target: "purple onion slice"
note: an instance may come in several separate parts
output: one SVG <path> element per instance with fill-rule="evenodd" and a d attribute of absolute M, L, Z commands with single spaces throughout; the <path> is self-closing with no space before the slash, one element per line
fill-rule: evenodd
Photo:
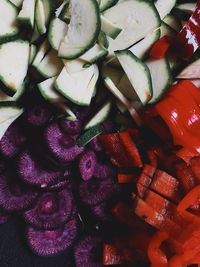
<path fill-rule="evenodd" d="M 106 202 L 103 202 L 95 206 L 91 207 L 92 211 L 92 213 L 95 217 L 97 219 L 103 221 L 110 221 L 112 216 L 111 217 L 111 213 L 110 213 L 106 204 Z"/>
<path fill-rule="evenodd" d="M 88 181 L 89 180 L 93 177 L 95 169 L 96 163 L 96 157 L 94 152 L 92 151 L 88 151 L 84 153 L 80 156 L 79 165 L 79 169 L 81 176 L 84 181 Z"/>
<path fill-rule="evenodd" d="M 29 227 L 27 233 L 27 240 L 29 245 L 33 252 L 39 256 L 45 257 L 49 256 L 53 256 L 58 254 L 64 251 L 70 247 L 73 243 L 77 237 L 78 231 L 78 224 L 76 219 L 72 219 L 66 224 L 61 228 L 56 230 L 39 230 L 32 227 Z"/>
<path fill-rule="evenodd" d="M 50 171 L 45 169 L 41 166 L 33 159 L 31 154 L 27 151 L 24 151 L 20 156 L 18 162 L 18 171 L 21 179 L 28 184 L 35 186 L 38 186 L 44 188 L 51 182 L 57 179 L 62 176 L 62 173 L 57 171 Z"/>
<path fill-rule="evenodd" d="M 46 128 L 45 134 L 45 138 L 49 151 L 58 159 L 65 162 L 69 162 L 75 160 L 79 154 L 80 154 L 84 151 L 84 147 L 80 147 L 76 145 L 76 141 L 73 137 L 62 132 L 59 127 L 58 124 L 54 123 L 50 125 Z"/>
<path fill-rule="evenodd" d="M 81 182 L 79 189 L 79 194 L 81 199 L 83 203 L 90 205 L 96 205 L 104 201 L 108 198 L 109 198 L 115 189 L 115 185 L 114 181 L 110 178 L 109 178 L 102 180 L 95 178 L 92 179 L 88 181 L 85 181 Z"/>
<path fill-rule="evenodd" d="M 0 142 L 0 152 L 2 155 L 3 156 L 7 158 L 11 158 L 17 155 L 24 146 L 27 140 L 23 132 L 21 127 L 17 124 L 15 123 L 11 125 L 5 133 Z"/>
<path fill-rule="evenodd" d="M 64 191 L 53 193 L 54 192 L 43 193 L 37 201 L 34 207 L 24 213 L 24 217 L 27 222 L 35 227 L 47 230 L 59 228 L 61 226 L 69 220 L 71 216 L 73 205 L 73 198 L 71 193 L 67 190 L 62 190 Z"/>
<path fill-rule="evenodd" d="M 32 190 L 26 186 L 16 182 L 13 176 L 0 174 L 0 207 L 4 210 L 8 212 L 16 212 L 24 210 L 29 207 L 29 205 L 33 203 L 37 196 L 37 193 Z"/>
<path fill-rule="evenodd" d="M 66 118 L 62 118 L 59 122 L 60 127 L 62 131 L 66 133 L 71 135 L 78 134 L 81 132 L 81 122 L 79 120 L 73 121 L 67 120 Z"/>
<path fill-rule="evenodd" d="M 102 242 L 98 237 L 92 236 L 88 236 L 83 239 L 79 241 L 79 243 L 75 245 L 74 250 L 74 255 L 76 266 L 77 267 L 101 267 L 105 266 L 102 263 Z"/>
<path fill-rule="evenodd" d="M 113 166 L 111 164 L 107 163 L 103 163 L 99 161 L 97 161 L 96 164 L 94 174 L 95 177 L 99 178 L 104 179 L 108 177 L 113 177 L 115 174 L 115 170 Z"/>
<path fill-rule="evenodd" d="M 52 116 L 52 113 L 49 106 L 47 104 L 43 103 L 42 104 L 38 104 L 34 106 L 33 106 L 28 110 L 27 115 L 27 122 L 32 126 L 42 126 L 48 123 L 48 122 Z"/>
<path fill-rule="evenodd" d="M 63 177 L 60 178 L 50 183 L 46 189 L 49 191 L 59 191 L 65 188 L 69 189 L 69 190 L 71 189 L 71 185 L 72 171 L 70 169 L 66 169 L 64 172 Z"/>

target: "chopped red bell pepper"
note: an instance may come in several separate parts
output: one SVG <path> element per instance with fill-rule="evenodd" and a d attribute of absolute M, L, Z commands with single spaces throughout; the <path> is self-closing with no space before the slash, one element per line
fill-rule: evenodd
<path fill-rule="evenodd" d="M 199 204 L 200 198 L 200 185 L 197 186 L 190 191 L 179 203 L 177 207 L 177 211 L 181 212 L 182 211 L 183 211 L 196 204 Z"/>
<path fill-rule="evenodd" d="M 158 165 L 158 158 L 154 150 L 152 149 L 151 149 L 147 151 L 147 155 L 150 162 L 150 165 L 155 167 L 156 169 Z"/>
<path fill-rule="evenodd" d="M 196 182 L 198 184 L 200 184 L 200 157 L 194 157 L 196 158 L 192 158 L 190 162 L 191 168 L 191 169 L 193 172 L 195 176 Z"/>
<path fill-rule="evenodd" d="M 151 57 L 155 59 L 160 59 L 164 58 L 171 45 L 171 37 L 169 36 L 164 36 L 161 38 L 157 41 L 156 41 L 151 49 L 150 54 Z"/>
<path fill-rule="evenodd" d="M 120 253 L 116 248 L 116 247 L 111 244 L 104 244 L 103 247 L 103 265 L 114 265 L 121 264 L 122 262 L 122 257 Z"/>
<path fill-rule="evenodd" d="M 155 173 L 156 169 L 154 166 L 147 164 L 145 164 L 142 170 L 142 174 L 143 173 L 150 177 L 150 178 L 154 178 L 153 177 Z"/>
<path fill-rule="evenodd" d="M 133 174 L 125 174 L 119 173 L 118 176 L 118 183 L 123 184 L 130 183 L 134 183 L 136 181 L 137 175 Z"/>
<path fill-rule="evenodd" d="M 143 197 L 146 191 L 146 190 L 150 185 L 152 181 L 152 179 L 147 175 L 143 172 L 142 172 L 138 179 L 136 187 L 137 187 L 137 192 L 140 197 Z"/>

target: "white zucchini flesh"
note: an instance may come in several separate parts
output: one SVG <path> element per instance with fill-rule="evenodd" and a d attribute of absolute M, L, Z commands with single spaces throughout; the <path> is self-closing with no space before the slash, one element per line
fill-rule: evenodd
<path fill-rule="evenodd" d="M 19 8 L 19 6 L 20 8 L 23 2 L 23 0 L 8 0 L 17 7 Z"/>
<path fill-rule="evenodd" d="M 100 3 L 100 10 L 101 12 L 116 4 L 118 1 L 119 0 L 101 0 Z"/>
<path fill-rule="evenodd" d="M 157 60 L 153 59 L 149 59 L 146 61 L 145 62 L 149 69 L 151 74 L 153 89 L 153 95 L 149 103 L 154 103 L 158 101 L 169 87 L 171 85 L 172 81 L 172 77 L 170 68 L 168 60 L 165 58 Z"/>
<path fill-rule="evenodd" d="M 176 5 L 176 9 L 178 9 L 189 14 L 191 14 L 195 11 L 196 7 L 196 3 L 184 3 L 182 4 Z"/>
<path fill-rule="evenodd" d="M 177 32 L 179 32 L 181 29 L 181 24 L 179 20 L 174 16 L 170 14 L 171 15 L 167 15 L 164 19 L 163 21 Z"/>
<path fill-rule="evenodd" d="M 177 34 L 176 31 L 167 24 L 164 22 L 163 21 L 160 27 L 160 31 L 161 33 L 160 38 L 166 35 L 169 36 L 175 36 Z"/>
<path fill-rule="evenodd" d="M 87 62 L 91 64 L 95 63 L 97 60 L 101 58 L 107 54 L 107 50 L 106 49 L 101 47 L 100 45 L 96 44 L 85 53 L 81 56 L 78 58 L 80 59 Z"/>
<path fill-rule="evenodd" d="M 7 105 L 0 105 L 0 141 L 1 139 L 10 125 L 23 113 L 23 109 L 15 106 Z"/>
<path fill-rule="evenodd" d="M 71 74 L 68 73 L 65 67 L 63 69 L 57 79 L 55 83 L 55 89 L 65 97 L 75 103 L 81 105 L 90 105 L 91 99 L 92 99 L 93 91 L 91 90 L 88 92 L 87 91 L 88 86 L 94 74 L 94 67 L 92 64 L 91 66 L 87 68 L 82 71 Z M 88 97 L 88 94 L 89 94 L 90 97 Z"/>
<path fill-rule="evenodd" d="M 1 0 L 0 3 L 0 19 L 1 17 L 0 26 L 0 41 L 1 43 L 8 40 L 19 33 L 19 30 L 17 26 L 17 17 L 18 11 L 16 7 L 11 3 L 7 0 Z"/>
<path fill-rule="evenodd" d="M 199 79 L 200 77 L 200 59 L 197 60 L 190 64 L 185 68 L 181 71 L 181 73 L 176 77 L 179 79 Z"/>
<path fill-rule="evenodd" d="M 31 40 L 31 43 L 33 43 L 38 40 L 41 35 L 37 27 L 37 26 L 35 22 L 33 32 Z"/>
<path fill-rule="evenodd" d="M 101 30 L 107 35 L 113 39 L 114 39 L 119 35 L 122 30 L 122 29 L 118 27 L 107 19 L 107 18 L 102 15 L 101 16 Z"/>
<path fill-rule="evenodd" d="M 23 3 L 22 8 L 19 14 L 18 15 L 17 19 L 22 23 L 28 24 L 29 25 L 33 28 L 34 27 L 34 23 L 35 11 L 36 0 L 24 0 Z"/>
<path fill-rule="evenodd" d="M 33 44 L 31 44 L 30 47 L 29 60 L 29 64 L 33 64 L 32 63 L 36 55 L 37 51 L 37 47 Z"/>
<path fill-rule="evenodd" d="M 39 32 L 42 34 L 46 33 L 47 29 L 47 25 L 50 18 L 51 10 L 51 5 L 50 0 L 37 0 L 35 10 L 35 21 Z"/>
<path fill-rule="evenodd" d="M 156 0 L 155 5 L 159 13 L 161 19 L 164 19 L 166 15 L 167 16 L 169 14 L 175 5 L 176 4 L 176 0 Z"/>
<path fill-rule="evenodd" d="M 117 57 L 129 80 L 142 103 L 145 104 L 151 99 L 152 93 L 152 82 L 150 72 L 146 64 L 145 64 L 138 58 L 132 53 L 128 50 L 125 50 L 121 51 L 117 51 L 116 54 Z"/>
<path fill-rule="evenodd" d="M 57 52 L 53 49 L 49 51 L 38 65 L 36 68 L 39 73 L 46 78 L 50 78 L 58 75 L 61 71 L 63 67 L 63 63 L 61 59 L 57 57 Z"/>
<path fill-rule="evenodd" d="M 121 33 L 117 36 L 115 40 L 109 38 L 109 53 L 114 55 L 114 51 L 118 50 L 122 50 L 127 48 L 131 46 L 151 32 L 155 29 L 159 27 L 160 23 L 160 18 L 158 13 L 153 3 L 145 1 L 135 0 L 125 0 L 127 1 L 120 2 L 111 8 L 105 11 L 103 15 L 115 25 L 122 29 Z"/>
<path fill-rule="evenodd" d="M 108 116 L 111 109 L 111 102 L 106 102 L 108 103 L 105 103 L 103 107 L 97 112 L 91 120 L 89 120 L 89 122 L 85 125 L 84 130 L 87 130 L 93 127 L 98 124 L 102 123 Z"/>
<path fill-rule="evenodd" d="M 83 54 L 92 47 L 99 34 L 100 30 L 100 21 L 99 8 L 98 3 L 94 0 L 87 0 L 83 1 L 77 0 L 71 0 L 70 2 L 71 18 L 67 33 L 64 39 L 61 43 L 58 53 L 59 57 L 66 59 L 73 59 L 77 58 Z"/>
<path fill-rule="evenodd" d="M 53 18 L 51 22 L 49 27 L 48 38 L 50 44 L 53 49 L 58 50 L 61 42 L 64 37 L 66 34 L 68 29 L 68 25 L 64 22 L 58 18 Z"/>
<path fill-rule="evenodd" d="M 60 15 L 63 9 L 68 2 L 68 0 L 64 0 L 62 4 L 57 8 L 55 12 L 55 16 L 58 18 Z"/>
<path fill-rule="evenodd" d="M 0 47 L 0 79 L 3 84 L 8 88 L 10 94 L 13 95 L 22 85 L 25 78 L 27 74 L 29 61 L 29 56 L 30 50 L 29 43 L 26 41 L 21 40 L 17 40 L 15 41 L 3 44 Z"/>
<path fill-rule="evenodd" d="M 63 60 L 63 62 L 66 68 L 68 73 L 70 74 L 78 72 L 83 70 L 84 69 L 83 66 L 85 63 L 83 60 L 79 59 L 75 59 L 73 60 Z"/>
<path fill-rule="evenodd" d="M 50 48 L 50 46 L 47 40 L 45 40 L 41 45 L 39 48 L 39 49 L 36 55 L 32 64 L 35 67 L 37 67 L 45 56 L 48 51 Z"/>

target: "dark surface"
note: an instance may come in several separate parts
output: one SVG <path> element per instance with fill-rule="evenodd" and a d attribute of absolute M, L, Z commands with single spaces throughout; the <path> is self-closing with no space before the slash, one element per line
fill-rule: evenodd
<path fill-rule="evenodd" d="M 30 251 L 25 242 L 24 233 L 24 226 L 20 223 L 20 219 L 17 220 L 15 219 L 3 225 L 0 225 L 0 267 L 75 267 L 71 260 L 69 253 L 63 253 L 59 256 L 47 258 L 41 258 L 35 255 Z"/>

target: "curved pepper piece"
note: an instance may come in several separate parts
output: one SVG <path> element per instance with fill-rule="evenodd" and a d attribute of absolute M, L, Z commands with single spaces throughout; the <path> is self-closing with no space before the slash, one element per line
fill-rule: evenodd
<path fill-rule="evenodd" d="M 177 207 L 177 211 L 179 211 L 180 212 L 185 210 L 194 205 L 199 203 L 200 197 L 200 185 L 197 186 L 190 191 L 179 203 Z"/>

